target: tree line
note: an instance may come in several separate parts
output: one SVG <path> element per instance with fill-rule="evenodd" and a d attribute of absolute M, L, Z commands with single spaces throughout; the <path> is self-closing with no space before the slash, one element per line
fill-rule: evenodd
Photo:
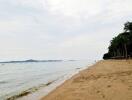
<path fill-rule="evenodd" d="M 105 53 L 103 57 L 103 59 L 127 59 L 132 57 L 132 22 L 128 22 L 124 24 L 124 31 L 117 36 L 113 38 L 110 42 L 110 44 L 108 48 L 108 53 Z"/>

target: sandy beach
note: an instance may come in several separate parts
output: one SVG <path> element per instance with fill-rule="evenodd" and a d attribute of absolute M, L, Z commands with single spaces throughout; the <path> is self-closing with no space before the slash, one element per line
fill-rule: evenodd
<path fill-rule="evenodd" d="M 100 61 L 96 63 L 96 64 L 74 76 L 63 84 L 57 88 L 52 92 L 46 96 L 41 99 L 44 100 L 132 100 L 132 60 L 107 60 L 105 61 Z"/>

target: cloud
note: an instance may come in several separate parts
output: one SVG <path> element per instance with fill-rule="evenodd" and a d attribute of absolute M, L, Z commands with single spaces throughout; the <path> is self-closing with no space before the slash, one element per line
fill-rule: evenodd
<path fill-rule="evenodd" d="M 48 8 L 51 13 L 55 13 L 56 15 L 56 13 L 66 15 L 64 16 L 79 17 L 83 17 L 81 16 L 87 17 L 98 14 L 99 13 L 102 11 L 102 7 L 104 4 L 105 3 L 101 1 L 103 0 L 47 0 Z"/>
<path fill-rule="evenodd" d="M 22 58 L 26 58 L 31 57 L 29 58 L 48 59 L 64 58 L 77 59 L 75 58 L 81 59 L 85 59 L 89 57 L 93 59 L 101 58 L 103 53 L 107 51 L 107 47 L 111 38 L 115 36 L 123 30 L 123 24 L 127 21 L 131 21 L 132 11 L 132 5 L 131 7 L 132 1 L 130 0 L 124 0 L 126 1 L 118 0 L 4 0 L 0 0 L 0 43 L 1 47 L 0 52 L 0 59 L 10 59 L 15 57 L 17 59 Z"/>

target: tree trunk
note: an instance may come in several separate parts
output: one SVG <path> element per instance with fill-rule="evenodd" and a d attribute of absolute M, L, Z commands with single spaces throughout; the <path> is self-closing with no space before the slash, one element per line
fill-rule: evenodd
<path fill-rule="evenodd" d="M 127 60 L 127 48 L 126 44 L 124 44 L 125 53 L 125 57 Z"/>

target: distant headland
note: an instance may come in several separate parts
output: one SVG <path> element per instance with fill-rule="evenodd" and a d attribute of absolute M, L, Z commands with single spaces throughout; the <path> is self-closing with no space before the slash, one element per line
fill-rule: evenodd
<path fill-rule="evenodd" d="M 35 62 L 62 62 L 64 60 L 38 60 L 28 59 L 30 60 L 17 61 L 8 61 L 0 62 L 1 63 L 22 63 Z"/>

